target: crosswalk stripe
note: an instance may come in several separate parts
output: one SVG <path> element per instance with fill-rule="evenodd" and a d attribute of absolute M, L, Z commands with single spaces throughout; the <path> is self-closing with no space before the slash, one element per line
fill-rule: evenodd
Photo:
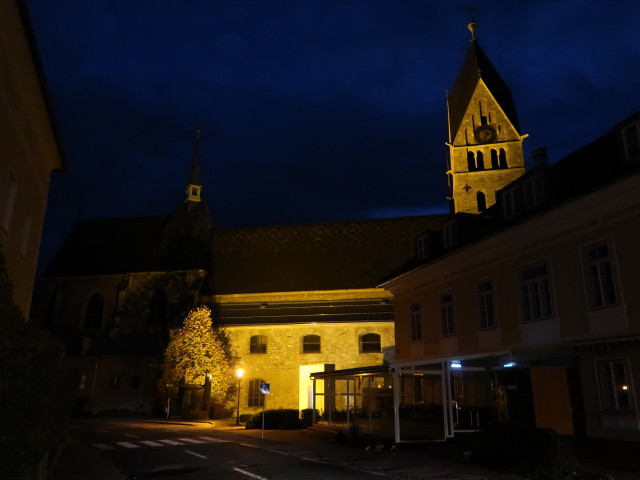
<path fill-rule="evenodd" d="M 170 445 L 181 445 L 185 444 L 183 443 L 168 439 L 164 439 L 162 440 L 158 440 L 159 442 L 164 443 Z"/>
<path fill-rule="evenodd" d="M 200 437 L 196 437 L 196 438 L 204 440 L 207 442 L 212 443 L 226 443 L 230 441 L 208 436 L 198 436 Z"/>
<path fill-rule="evenodd" d="M 177 440 L 189 443 L 198 444 L 205 443 L 204 441 L 196 439 L 190 438 L 180 438 Z"/>
<path fill-rule="evenodd" d="M 102 450 L 110 450 L 115 448 L 111 446 L 103 443 L 93 443 L 93 446 L 98 448 Z"/>
<path fill-rule="evenodd" d="M 150 446 L 155 447 L 163 446 L 162 444 L 154 441 L 147 440 L 145 441 L 140 441 L 140 443 Z"/>
<path fill-rule="evenodd" d="M 122 446 L 126 448 L 140 448 L 140 446 L 129 442 L 117 442 L 117 444 Z"/>

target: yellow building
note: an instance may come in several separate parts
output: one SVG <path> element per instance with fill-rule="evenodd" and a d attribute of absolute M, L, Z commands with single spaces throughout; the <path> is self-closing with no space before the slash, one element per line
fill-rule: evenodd
<path fill-rule="evenodd" d="M 35 277 L 37 260 L 48 195 L 51 172 L 63 167 L 39 73 L 34 46 L 29 31 L 30 26 L 26 13 L 19 8 L 18 2 L 8 0 L 0 3 L 0 86 L 0 142 L 2 146 L 2 159 L 0 163 L 0 247 L 4 255 L 10 280 L 13 286 L 14 300 L 28 319 Z"/>
<path fill-rule="evenodd" d="M 447 144 L 449 148 L 449 167 L 447 173 L 452 211 L 476 214 L 484 211 L 496 202 L 496 192 L 523 174 L 525 166 L 522 144 L 527 135 L 521 134 L 514 104 L 510 90 L 479 45 L 475 35 L 476 24 L 472 22 L 468 25 L 472 35 L 469 47 L 457 77 L 447 99 L 449 135 Z"/>

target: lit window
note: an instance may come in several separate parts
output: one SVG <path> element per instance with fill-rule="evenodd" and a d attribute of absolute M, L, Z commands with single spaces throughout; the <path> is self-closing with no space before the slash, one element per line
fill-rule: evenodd
<path fill-rule="evenodd" d="M 496 321 L 493 290 L 493 285 L 491 280 L 486 279 L 481 281 L 477 285 L 478 310 L 479 314 L 479 325 L 480 329 L 485 329 L 494 328 L 496 325 Z"/>
<path fill-rule="evenodd" d="M 609 360 L 607 361 L 599 361 L 597 364 L 597 370 L 598 382 L 600 390 L 601 405 L 603 410 L 632 410 L 631 393 L 629 371 L 625 360 Z"/>
<path fill-rule="evenodd" d="M 610 246 L 608 242 L 604 242 L 583 248 L 582 254 L 583 258 L 584 272 L 588 298 L 590 308 L 594 309 L 616 305 L 618 304 L 618 298 L 615 279 L 613 263 Z"/>
<path fill-rule="evenodd" d="M 84 325 L 86 329 L 97 329 L 101 328 L 102 324 L 103 311 L 104 307 L 104 300 L 103 296 L 99 293 L 94 293 L 90 298 L 87 304 L 85 312 L 85 321 Z"/>
<path fill-rule="evenodd" d="M 453 303 L 453 295 L 451 292 L 447 292 L 440 295 L 441 310 L 442 332 L 444 336 L 455 335 L 455 325 Z"/>
<path fill-rule="evenodd" d="M 260 385 L 265 382 L 261 379 L 254 379 L 250 380 L 248 390 L 248 407 L 260 407 L 264 406 L 264 394 L 260 390 Z"/>
<path fill-rule="evenodd" d="M 422 332 L 421 303 L 412 303 L 410 307 L 411 336 L 412 341 L 417 341 L 422 339 Z"/>
<path fill-rule="evenodd" d="M 321 349 L 321 340 L 320 336 L 316 335 L 307 335 L 303 337 L 302 349 L 303 353 L 320 353 Z"/>
<path fill-rule="evenodd" d="M 267 337 L 263 335 L 255 335 L 250 338 L 250 353 L 263 354 L 267 354 Z"/>
<path fill-rule="evenodd" d="M 360 353 L 379 353 L 381 350 L 381 342 L 379 334 L 372 333 L 369 333 L 361 335 L 360 340 Z"/>
<path fill-rule="evenodd" d="M 520 271 L 520 283 L 522 299 L 523 321 L 527 322 L 545 319 L 553 316 L 553 311 L 550 282 L 547 264 L 543 262 L 525 268 Z"/>

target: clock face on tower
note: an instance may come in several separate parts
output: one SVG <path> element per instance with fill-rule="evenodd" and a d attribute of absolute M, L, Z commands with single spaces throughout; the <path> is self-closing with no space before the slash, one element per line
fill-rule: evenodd
<path fill-rule="evenodd" d="M 497 137 L 496 130 L 492 126 L 488 125 L 481 125 L 475 129 L 474 136 L 475 140 L 479 143 L 487 143 L 495 141 Z"/>

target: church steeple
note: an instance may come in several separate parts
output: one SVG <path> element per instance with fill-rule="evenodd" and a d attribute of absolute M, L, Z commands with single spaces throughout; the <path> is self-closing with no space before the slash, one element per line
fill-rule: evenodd
<path fill-rule="evenodd" d="M 472 21 L 467 25 L 471 35 L 469 47 L 453 86 L 447 98 L 449 131 L 449 169 L 447 173 L 453 212 L 480 213 L 495 203 L 496 192 L 524 173 L 524 158 L 521 141 L 528 135 L 521 135 L 515 108 L 510 90 L 479 45 L 476 35 L 477 23 Z"/>
<path fill-rule="evenodd" d="M 186 191 L 187 194 L 185 202 L 202 202 L 201 195 L 202 186 L 201 175 L 201 155 L 200 148 L 201 139 L 200 130 L 196 131 L 194 152 L 192 158 L 192 162 L 190 175 Z"/>

